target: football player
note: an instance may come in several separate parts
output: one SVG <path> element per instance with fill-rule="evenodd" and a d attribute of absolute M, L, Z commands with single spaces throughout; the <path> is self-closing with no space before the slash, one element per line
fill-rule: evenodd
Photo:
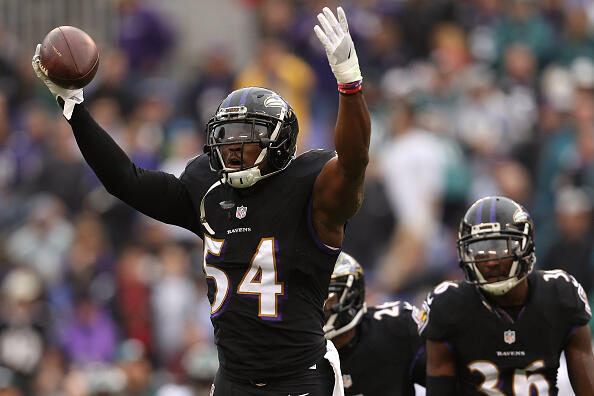
<path fill-rule="evenodd" d="M 427 296 L 419 329 L 421 334 L 427 338 L 427 395 L 439 396 L 458 395 L 557 395 L 558 391 L 556 385 L 560 354 L 565 351 L 570 380 L 575 394 L 579 396 L 594 395 L 594 360 L 588 323 L 592 315 L 584 290 L 571 275 L 561 270 L 532 272 L 535 261 L 534 226 L 528 211 L 511 199 L 496 196 L 481 198 L 469 208 L 460 224 L 458 243 L 459 263 L 465 275 L 465 281 L 442 282 Z"/>
<path fill-rule="evenodd" d="M 365 283 L 363 270 L 354 258 L 344 252 L 339 255 L 330 281 L 329 292 L 324 308 L 326 322 L 324 328 L 326 338 L 331 340 L 339 351 L 345 395 L 382 396 L 396 396 L 415 395 L 414 382 L 425 386 L 425 343 L 418 333 L 418 309 L 405 301 L 388 302 L 378 306 L 367 308 L 365 302 Z"/>
<path fill-rule="evenodd" d="M 258 87 L 242 88 L 231 93 L 223 100 L 207 125 L 206 153 L 191 160 L 179 180 L 175 175 L 138 168 L 93 119 L 83 104 L 82 90 L 66 90 L 55 85 L 40 71 L 38 54 L 33 59 L 33 68 L 63 106 L 63 113 L 70 123 L 83 156 L 109 192 L 148 216 L 191 230 L 203 239 L 203 263 L 220 366 L 210 394 L 215 396 L 276 395 L 302 395 L 317 396 L 340 395 L 343 391 L 337 352 L 331 343 L 326 341 L 323 330 L 323 308 L 333 267 L 340 250 L 345 223 L 361 206 L 370 135 L 369 113 L 361 91 L 362 77 L 344 11 L 337 8 L 338 19 L 327 6 L 318 16 L 320 26 L 313 28 L 325 49 L 331 67 L 337 79 L 340 95 L 335 137 L 336 152 L 314 150 L 295 157 L 298 128 L 297 116 L 289 104 L 274 91 Z"/>

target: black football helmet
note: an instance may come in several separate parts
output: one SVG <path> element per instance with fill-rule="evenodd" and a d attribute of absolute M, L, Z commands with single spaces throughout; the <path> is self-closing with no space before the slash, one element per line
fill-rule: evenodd
<path fill-rule="evenodd" d="M 458 240 L 457 244 L 458 248 L 459 263 L 465 274 L 466 281 L 476 285 L 486 292 L 495 295 L 504 295 L 532 271 L 535 262 L 534 225 L 529 213 L 520 205 L 508 198 L 499 196 L 481 198 L 469 208 L 460 224 Z M 477 265 L 482 262 L 490 262 L 494 260 L 499 260 L 499 269 L 488 274 L 482 274 Z M 504 271 L 503 261 L 512 262 L 509 271 Z"/>
<path fill-rule="evenodd" d="M 244 188 L 252 186 L 257 181 L 275 174 L 286 168 L 295 157 L 297 136 L 299 130 L 297 118 L 291 106 L 278 94 L 268 89 L 259 87 L 246 87 L 231 92 L 219 105 L 214 116 L 209 121 L 206 128 L 207 142 L 205 149 L 209 156 L 211 169 L 220 173 L 222 182 L 236 188 Z M 225 163 L 221 149 L 225 145 L 240 145 L 241 166 L 231 167 Z M 254 164 L 244 164 L 244 148 L 246 144 L 258 144 L 261 150 Z"/>
<path fill-rule="evenodd" d="M 329 286 L 329 294 L 324 309 L 326 323 L 323 328 L 327 339 L 331 339 L 355 327 L 361 320 L 367 309 L 365 302 L 365 283 L 363 269 L 353 257 L 341 251 L 336 262 L 331 278 Z"/>

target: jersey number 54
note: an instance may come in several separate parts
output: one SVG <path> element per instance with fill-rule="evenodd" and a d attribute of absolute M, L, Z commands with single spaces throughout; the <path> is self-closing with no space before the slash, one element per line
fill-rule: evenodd
<path fill-rule="evenodd" d="M 254 295 L 258 297 L 259 303 L 258 317 L 278 317 L 278 296 L 284 295 L 284 284 L 277 281 L 277 273 L 275 253 L 275 238 L 262 238 L 251 260 L 250 265 L 239 284 L 236 293 L 240 295 Z M 229 278 L 226 272 L 207 263 L 207 255 L 221 256 L 225 240 L 218 240 L 205 235 L 203 255 L 203 269 L 207 278 L 212 279 L 215 284 L 214 298 L 211 304 L 211 315 L 216 315 L 223 305 L 229 292 L 230 286 Z"/>

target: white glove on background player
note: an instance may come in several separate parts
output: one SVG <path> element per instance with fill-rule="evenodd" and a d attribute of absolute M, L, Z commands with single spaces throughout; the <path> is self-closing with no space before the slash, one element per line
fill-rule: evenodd
<path fill-rule="evenodd" d="M 38 44 L 34 55 L 32 59 L 32 66 L 36 74 L 45 84 L 57 100 L 60 98 L 64 101 L 63 114 L 66 119 L 70 121 L 75 104 L 79 104 L 83 102 L 83 89 L 66 89 L 59 86 L 50 80 L 48 76 L 45 74 L 40 65 L 40 52 L 41 44 Z"/>
<path fill-rule="evenodd" d="M 338 83 L 344 84 L 362 80 L 362 78 L 356 53 L 352 39 L 349 32 L 346 16 L 341 6 L 337 8 L 338 21 L 329 7 L 323 7 L 323 13 L 318 14 L 317 18 L 322 28 L 316 24 L 314 31 L 324 47 L 332 70 L 336 78 Z"/>

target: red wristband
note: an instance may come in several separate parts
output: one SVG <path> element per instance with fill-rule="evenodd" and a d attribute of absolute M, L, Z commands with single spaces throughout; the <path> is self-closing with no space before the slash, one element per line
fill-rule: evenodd
<path fill-rule="evenodd" d="M 359 80 L 354 82 L 348 83 L 338 83 L 338 91 L 343 94 L 348 94 L 346 95 L 354 94 L 362 90 L 362 80 Z"/>

